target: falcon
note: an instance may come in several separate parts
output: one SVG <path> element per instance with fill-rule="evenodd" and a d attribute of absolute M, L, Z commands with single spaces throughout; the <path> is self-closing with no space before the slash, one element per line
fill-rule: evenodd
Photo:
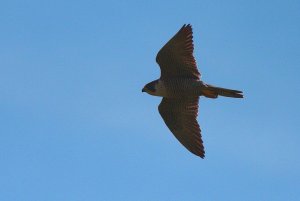
<path fill-rule="evenodd" d="M 221 96 L 236 98 L 243 98 L 242 91 L 223 88 L 204 83 L 200 77 L 200 73 L 197 68 L 196 62 L 193 53 L 194 48 L 192 26 L 188 24 L 182 27 L 161 49 L 156 56 L 156 62 L 160 65 L 161 74 L 160 78 L 149 83 L 143 87 L 142 91 L 154 96 L 164 97 L 158 107 L 158 110 L 162 118 L 169 129 L 183 146 L 192 153 L 202 158 L 205 158 L 205 153 L 201 134 L 201 130 L 197 121 L 198 111 L 198 105 L 199 97 L 202 96 L 214 99 Z"/>

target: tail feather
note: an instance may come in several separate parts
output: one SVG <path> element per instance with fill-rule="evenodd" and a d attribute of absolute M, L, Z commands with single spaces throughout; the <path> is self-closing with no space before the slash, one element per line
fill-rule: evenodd
<path fill-rule="evenodd" d="M 227 88 L 216 87 L 211 85 L 207 85 L 208 87 L 203 90 L 203 95 L 210 98 L 217 98 L 218 96 L 218 95 L 227 97 L 238 98 L 243 98 L 243 92 L 238 90 L 226 89 Z"/>

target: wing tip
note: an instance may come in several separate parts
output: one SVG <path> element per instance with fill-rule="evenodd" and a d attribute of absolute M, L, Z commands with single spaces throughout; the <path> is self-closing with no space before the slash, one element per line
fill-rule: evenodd
<path fill-rule="evenodd" d="M 203 159 L 205 158 L 205 152 L 201 152 L 197 153 L 194 153 L 195 155 Z"/>
<path fill-rule="evenodd" d="M 189 23 L 185 24 L 184 23 L 183 27 L 191 27 L 193 26 Z"/>
<path fill-rule="evenodd" d="M 200 149 L 193 151 L 195 150 L 189 150 L 190 152 L 199 157 L 203 159 L 205 158 L 205 154 L 204 147 Z"/>
<path fill-rule="evenodd" d="M 183 29 L 187 30 L 192 31 L 192 25 L 188 23 L 189 24 L 184 24 L 181 28 L 180 30 L 185 30 Z"/>

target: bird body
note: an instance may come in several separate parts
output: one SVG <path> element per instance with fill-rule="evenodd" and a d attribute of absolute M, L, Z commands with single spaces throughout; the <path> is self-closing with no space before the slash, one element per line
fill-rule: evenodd
<path fill-rule="evenodd" d="M 220 95 L 221 96 L 237 98 L 243 98 L 242 91 L 235 90 L 218 87 L 204 83 L 200 78 L 200 74 L 197 67 L 193 54 L 194 47 L 192 37 L 193 39 L 191 25 L 188 24 L 183 26 L 174 37 L 170 39 L 168 43 L 161 49 L 157 55 L 156 60 L 160 67 L 161 71 L 161 77 L 145 85 L 142 91 L 154 96 L 164 97 L 158 108 L 159 112 L 168 128 L 180 142 L 184 146 L 191 152 L 196 155 L 204 159 L 205 153 L 203 143 L 201 136 L 201 130 L 197 121 L 198 111 L 198 103 L 200 95 L 210 98 L 216 98 Z"/>
<path fill-rule="evenodd" d="M 192 80 L 194 79 L 180 78 L 172 78 L 174 79 L 169 79 L 165 80 L 159 79 L 152 82 L 151 81 L 151 85 L 153 82 L 153 89 L 156 89 L 148 92 L 152 95 L 168 98 L 174 98 L 191 97 L 195 96 L 196 97 L 201 95 L 201 89 L 205 86 L 202 81 Z"/>

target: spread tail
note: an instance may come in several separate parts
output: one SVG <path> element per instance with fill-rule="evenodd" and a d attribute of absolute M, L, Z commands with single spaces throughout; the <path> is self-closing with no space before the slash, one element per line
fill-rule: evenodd
<path fill-rule="evenodd" d="M 229 89 L 218 87 L 217 87 L 210 85 L 206 85 L 208 86 L 204 89 L 202 89 L 202 94 L 207 97 L 210 98 L 217 98 L 218 96 L 218 95 L 227 97 L 238 98 L 243 98 L 243 92 L 241 91 Z"/>

